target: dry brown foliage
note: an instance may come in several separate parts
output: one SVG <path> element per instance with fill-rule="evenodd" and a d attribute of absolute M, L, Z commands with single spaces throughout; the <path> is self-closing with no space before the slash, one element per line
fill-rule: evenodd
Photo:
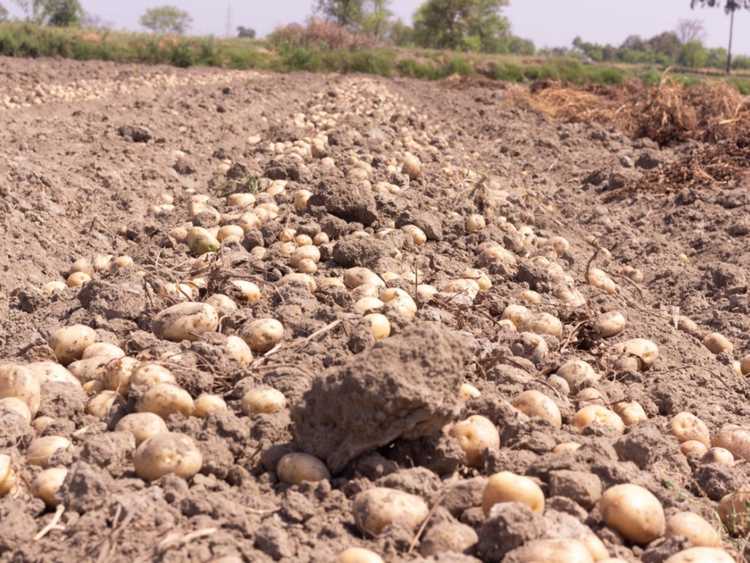
<path fill-rule="evenodd" d="M 372 36 L 360 33 L 354 33 L 336 23 L 312 17 L 305 25 L 294 23 L 280 27 L 273 31 L 269 38 L 273 44 L 295 47 L 309 47 L 333 49 L 353 49 L 374 47 L 377 43 Z"/>

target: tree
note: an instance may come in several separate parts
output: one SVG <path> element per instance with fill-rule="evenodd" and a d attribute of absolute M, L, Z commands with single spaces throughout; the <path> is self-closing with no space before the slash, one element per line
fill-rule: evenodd
<path fill-rule="evenodd" d="M 492 52 L 498 50 L 498 46 L 509 33 L 509 22 L 501 13 L 502 8 L 508 4 L 508 0 L 426 0 L 420 7 L 415 15 L 414 22 L 415 36 L 418 44 L 425 47 L 465 50 L 476 48 Z"/>
<path fill-rule="evenodd" d="M 37 14 L 38 20 L 47 25 L 63 27 L 79 26 L 84 16 L 84 12 L 79 0 L 44 0 L 39 3 Z"/>
<path fill-rule="evenodd" d="M 705 36 L 705 28 L 703 22 L 697 19 L 681 19 L 677 25 L 675 31 L 680 41 L 683 45 L 691 42 L 692 41 L 702 41 Z"/>
<path fill-rule="evenodd" d="M 327 20 L 331 20 L 345 27 L 355 28 L 361 25 L 365 11 L 365 0 L 316 0 L 314 12 Z"/>
<path fill-rule="evenodd" d="M 254 29 L 242 26 L 237 27 L 238 37 L 243 38 L 255 39 L 256 35 L 256 31 Z"/>
<path fill-rule="evenodd" d="M 726 73 L 731 75 L 732 63 L 732 50 L 734 30 L 734 20 L 736 12 L 744 8 L 750 10 L 750 0 L 725 0 L 723 4 L 725 12 L 730 16 L 729 45 L 727 52 Z M 712 7 L 722 7 L 722 0 L 690 0 L 691 9 L 695 9 L 696 5 Z"/>
<path fill-rule="evenodd" d="M 7 20 L 9 15 L 7 8 L 1 4 L 0 5 L 0 22 L 3 22 Z"/>
<path fill-rule="evenodd" d="M 389 8 L 390 0 L 368 0 L 362 15 L 361 24 L 361 30 L 374 36 L 382 40 L 388 33 L 393 14 Z"/>
<path fill-rule="evenodd" d="M 192 24 L 192 17 L 185 11 L 173 6 L 162 6 L 147 10 L 141 17 L 139 21 L 140 25 L 156 33 L 168 33 L 183 34 L 189 29 Z"/>

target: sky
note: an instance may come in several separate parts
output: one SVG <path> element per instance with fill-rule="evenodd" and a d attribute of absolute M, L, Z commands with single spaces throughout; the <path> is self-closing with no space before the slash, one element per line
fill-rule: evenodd
<path fill-rule="evenodd" d="M 707 30 L 705 43 L 711 47 L 726 46 L 728 38 L 729 19 L 720 8 L 689 9 L 689 0 L 511 0 L 511 5 L 505 11 L 511 21 L 514 33 L 532 40 L 540 47 L 569 46 L 577 35 L 590 42 L 620 44 L 628 35 L 636 34 L 646 37 L 674 28 L 680 19 L 701 19 Z M 231 21 L 234 29 L 240 25 L 255 28 L 261 36 L 286 23 L 304 20 L 311 12 L 313 0 L 82 0 L 85 9 L 118 28 L 139 29 L 138 18 L 149 7 L 170 3 L 190 12 L 194 18 L 193 33 L 223 35 L 226 29 L 228 7 L 231 3 Z M 735 28 L 735 52 L 750 54 L 750 11 L 737 13 Z M 392 10 L 403 19 L 408 22 L 422 0 L 392 0 Z M 12 0 L 0 0 L 7 5 Z"/>

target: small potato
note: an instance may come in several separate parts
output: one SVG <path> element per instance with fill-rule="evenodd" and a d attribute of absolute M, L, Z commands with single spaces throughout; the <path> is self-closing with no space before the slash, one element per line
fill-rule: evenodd
<path fill-rule="evenodd" d="M 195 408 L 193 400 L 188 392 L 175 384 L 169 383 L 158 383 L 147 390 L 140 399 L 138 403 L 138 412 L 150 412 L 156 414 L 165 419 L 174 414 L 180 414 L 184 416 L 191 416 Z"/>
<path fill-rule="evenodd" d="M 442 293 L 446 294 L 450 300 L 460 295 L 464 295 L 473 301 L 481 290 L 479 283 L 473 279 L 458 279 L 449 281 L 441 285 Z"/>
<path fill-rule="evenodd" d="M 591 425 L 596 424 L 609 428 L 618 433 L 622 433 L 625 429 L 625 425 L 622 419 L 613 411 L 601 405 L 589 405 L 579 410 L 574 416 L 573 421 L 574 426 L 582 431 Z"/>
<path fill-rule="evenodd" d="M 401 227 L 401 228 L 411 239 L 414 244 L 418 246 L 424 245 L 427 241 L 427 237 L 425 233 L 422 229 L 415 225 L 408 224 Z"/>
<path fill-rule="evenodd" d="M 221 316 L 228 316 L 235 312 L 239 309 L 236 303 L 229 297 L 223 294 L 214 294 L 207 298 L 205 302 L 215 308 Z"/>
<path fill-rule="evenodd" d="M 687 457 L 693 459 L 701 459 L 707 453 L 708 449 L 705 444 L 699 441 L 695 440 L 688 440 L 681 443 L 680 448 L 681 452 Z"/>
<path fill-rule="evenodd" d="M 106 357 L 110 359 L 118 359 L 125 356 L 125 352 L 120 347 L 108 342 L 98 342 L 93 344 L 92 344 L 85 348 L 81 357 L 82 360 L 98 357 Z"/>
<path fill-rule="evenodd" d="M 294 197 L 294 205 L 295 209 L 299 212 L 304 211 L 308 206 L 309 201 L 313 194 L 310 190 L 302 189 L 295 192 Z"/>
<path fill-rule="evenodd" d="M 262 414 L 270 414 L 278 412 L 286 408 L 286 399 L 282 393 L 270 387 L 260 387 L 248 391 L 243 397 L 241 401 L 241 407 L 244 413 L 248 415 Z"/>
<path fill-rule="evenodd" d="M 83 353 L 86 348 L 97 341 L 97 337 L 96 332 L 88 326 L 77 324 L 57 330 L 52 336 L 49 342 L 50 347 L 52 348 L 58 361 L 63 365 L 67 365 L 76 360 L 81 359 Z"/>
<path fill-rule="evenodd" d="M 227 196 L 227 205 L 231 207 L 237 207 L 243 209 L 251 206 L 255 204 L 256 199 L 254 195 L 250 193 L 244 192 L 234 193 Z"/>
<path fill-rule="evenodd" d="M 466 458 L 466 462 L 467 466 L 480 467 L 483 461 L 483 452 L 486 450 L 494 450 L 499 448 L 500 444 L 499 432 L 493 423 L 488 419 L 480 415 L 473 415 L 466 419 L 453 425 L 450 431 L 451 435 L 455 437 L 464 453 Z"/>
<path fill-rule="evenodd" d="M 246 280 L 231 280 L 231 285 L 235 288 L 240 299 L 246 303 L 255 303 L 261 299 L 261 291 L 257 284 Z"/>
<path fill-rule="evenodd" d="M 225 225 L 220 228 L 216 238 L 220 242 L 224 242 L 228 240 L 237 240 L 241 241 L 244 237 L 245 233 L 242 227 L 238 225 Z"/>
<path fill-rule="evenodd" d="M 558 375 L 552 373 L 547 381 L 553 388 L 557 390 L 564 395 L 569 395 L 571 390 L 570 386 L 566 380 Z"/>
<path fill-rule="evenodd" d="M 390 336 L 391 328 L 390 322 L 385 315 L 378 313 L 370 313 L 362 318 L 369 324 L 372 336 L 376 340 L 381 340 Z"/>
<path fill-rule="evenodd" d="M 194 227 L 188 230 L 186 241 L 189 248 L 192 253 L 199 256 L 209 252 L 214 252 L 218 251 L 221 245 L 220 241 L 206 229 L 201 227 Z"/>
<path fill-rule="evenodd" d="M 12 460 L 10 456 L 6 454 L 0 454 L 0 498 L 14 491 L 17 481 L 17 477 L 12 465 Z"/>
<path fill-rule="evenodd" d="M 561 428 L 562 422 L 561 414 L 559 408 L 553 400 L 537 390 L 529 390 L 521 393 L 511 402 L 514 407 L 528 416 L 541 418 L 546 421 L 555 428 Z"/>
<path fill-rule="evenodd" d="M 131 377 L 140 364 L 135 358 L 125 356 L 106 365 L 102 378 L 102 382 L 105 388 L 109 390 L 115 391 L 125 397 L 128 393 Z"/>
<path fill-rule="evenodd" d="M 739 459 L 750 460 L 750 429 L 730 424 L 725 424 L 720 430 L 713 439 L 713 445 L 727 449 L 732 453 L 734 457 Z"/>
<path fill-rule="evenodd" d="M 538 334 L 553 336 L 557 338 L 561 338 L 563 333 L 563 326 L 560 320 L 556 317 L 547 313 L 539 313 L 530 317 L 526 324 L 525 330 Z"/>
<path fill-rule="evenodd" d="M 108 365 L 117 360 L 102 356 L 78 360 L 69 364 L 68 369 L 82 385 L 91 381 L 100 381 L 107 369 Z"/>
<path fill-rule="evenodd" d="M 531 541 L 512 551 L 508 555 L 507 560 L 519 563 L 545 563 L 549 562 L 560 563 L 594 563 L 594 559 L 584 543 L 575 539 L 541 539 Z"/>
<path fill-rule="evenodd" d="M 184 340 L 197 341 L 203 333 L 216 331 L 219 323 L 218 313 L 214 307 L 205 303 L 187 302 L 174 305 L 160 312 L 152 323 L 152 330 L 157 337 L 178 342 Z"/>
<path fill-rule="evenodd" d="M 553 236 L 549 238 L 547 245 L 554 249 L 555 253 L 559 256 L 563 255 L 570 251 L 571 244 L 568 240 L 561 236 Z"/>
<path fill-rule="evenodd" d="M 14 397 L 20 399 L 26 403 L 32 416 L 35 416 L 39 408 L 41 399 L 41 394 L 40 383 L 34 375 L 32 371 L 25 367 L 13 364 L 0 364 L 0 398 Z"/>
<path fill-rule="evenodd" d="M 22 399 L 15 397 L 6 397 L 1 399 L 0 400 L 0 411 L 13 412 L 17 414 L 26 421 L 27 424 L 31 424 L 32 419 L 32 415 L 27 403 Z"/>
<path fill-rule="evenodd" d="M 384 563 L 384 560 L 376 553 L 368 549 L 356 547 L 352 547 L 347 549 L 339 554 L 338 555 L 334 563 Z"/>
<path fill-rule="evenodd" d="M 160 383 L 171 383 L 176 384 L 176 380 L 173 374 L 166 368 L 159 364 L 151 362 L 147 362 L 139 365 L 135 368 L 129 380 L 129 387 L 136 389 L 143 393 L 149 388 Z"/>
<path fill-rule="evenodd" d="M 228 407 L 223 398 L 217 395 L 207 394 L 204 393 L 197 398 L 194 402 L 194 409 L 193 416 L 204 418 L 211 415 L 228 411 Z"/>
<path fill-rule="evenodd" d="M 363 315 L 370 312 L 377 312 L 382 310 L 385 306 L 384 302 L 379 299 L 375 297 L 363 297 L 354 304 L 353 308 L 354 312 L 358 314 Z"/>
<path fill-rule="evenodd" d="M 481 393 L 475 386 L 468 383 L 465 383 L 460 386 L 459 391 L 459 396 L 462 401 L 466 401 L 477 398 L 481 397 Z"/>
<path fill-rule="evenodd" d="M 164 420 L 159 416 L 153 413 L 147 412 L 140 412 L 128 414 L 118 421 L 115 430 L 119 432 L 129 432 L 134 436 L 136 445 L 138 445 L 154 435 L 168 432 L 167 426 Z"/>
<path fill-rule="evenodd" d="M 626 427 L 629 427 L 644 422 L 648 419 L 647 415 L 642 406 L 637 402 L 624 402 L 619 402 L 614 405 L 614 411 L 623 421 Z"/>
<path fill-rule="evenodd" d="M 722 549 L 714 547 L 692 547 L 674 554 L 667 559 L 663 563 L 735 563 L 735 559 Z"/>
<path fill-rule="evenodd" d="M 553 453 L 558 454 L 563 454 L 572 453 L 583 447 L 579 444 L 574 442 L 565 442 L 557 445 L 552 449 Z"/>
<path fill-rule="evenodd" d="M 43 292 L 49 295 L 61 292 L 65 290 L 68 287 L 66 283 L 58 280 L 54 280 L 56 281 L 51 281 L 45 284 L 42 288 Z"/>
<path fill-rule="evenodd" d="M 253 361 L 253 355 L 251 350 L 247 343 L 242 338 L 232 335 L 227 337 L 223 345 L 223 347 L 229 357 L 239 365 L 242 367 L 247 367 Z"/>
<path fill-rule="evenodd" d="M 167 432 L 155 435 L 141 443 L 137 448 L 133 457 L 134 467 L 137 475 L 147 481 L 152 481 L 168 474 L 174 474 L 184 479 L 188 479 L 195 475 L 201 468 L 203 461 L 202 455 L 191 438 L 185 434 Z"/>
<path fill-rule="evenodd" d="M 380 293 L 380 299 L 388 306 L 389 310 L 395 311 L 400 316 L 407 319 L 412 319 L 416 316 L 417 310 L 417 305 L 409 294 L 404 290 L 397 288 L 385 288 Z"/>
<path fill-rule="evenodd" d="M 515 254 L 496 243 L 492 243 L 483 247 L 479 256 L 479 261 L 480 265 L 490 267 L 503 267 L 501 268 L 515 267 L 517 263 L 517 259 Z"/>
<path fill-rule="evenodd" d="M 56 494 L 62 486 L 64 482 L 68 472 L 67 468 L 57 467 L 47 469 L 41 472 L 36 476 L 31 485 L 31 492 L 33 496 L 40 499 L 49 507 L 55 507 L 63 501 Z"/>
<path fill-rule="evenodd" d="M 721 499 L 718 510 L 720 518 L 728 532 L 733 535 L 746 535 L 750 530 L 750 489 L 743 487 L 733 493 L 728 494 Z"/>
<path fill-rule="evenodd" d="M 472 214 L 467 217 L 465 224 L 465 228 L 467 233 L 471 234 L 479 232 L 486 228 L 486 224 L 485 220 L 483 216 L 478 214 Z"/>
<path fill-rule="evenodd" d="M 519 502 L 529 507 L 534 512 L 543 513 L 545 504 L 544 494 L 538 484 L 530 478 L 512 473 L 504 470 L 489 477 L 485 486 L 482 499 L 482 506 L 485 516 L 489 514 L 492 507 L 497 503 L 510 502 Z"/>
<path fill-rule="evenodd" d="M 691 512 L 678 512 L 669 517 L 666 522 L 666 536 L 682 536 L 687 538 L 693 546 L 704 547 L 720 547 L 722 542 L 720 534 L 712 525 L 699 515 Z"/>
<path fill-rule="evenodd" d="M 354 497 L 353 506 L 353 512 L 355 523 L 361 532 L 374 536 L 379 535 L 386 527 L 395 525 L 410 531 L 414 531 L 422 524 L 429 514 L 429 508 L 426 502 L 420 497 L 399 490 L 381 487 L 375 487 L 361 492 Z"/>
<path fill-rule="evenodd" d="M 284 332 L 284 326 L 277 320 L 268 318 L 266 319 L 258 319 L 247 324 L 242 328 L 241 336 L 250 347 L 253 353 L 266 353 L 280 343 L 283 338 Z"/>
<path fill-rule="evenodd" d="M 543 300 L 542 296 L 538 292 L 531 290 L 523 290 L 517 295 L 518 299 L 528 304 L 532 305 L 536 305 L 541 304 Z"/>
<path fill-rule="evenodd" d="M 600 269 L 596 268 L 591 268 L 588 272 L 587 277 L 589 284 L 609 294 L 615 294 L 617 291 L 617 285 L 607 273 Z"/>
<path fill-rule="evenodd" d="M 92 281 L 92 277 L 88 274 L 83 272 L 75 272 L 66 277 L 66 283 L 67 287 L 72 288 L 79 288 Z"/>
<path fill-rule="evenodd" d="M 579 409 L 591 405 L 601 405 L 603 406 L 607 404 L 607 399 L 598 389 L 591 387 L 587 387 L 578 392 L 575 397 L 575 401 Z"/>
<path fill-rule="evenodd" d="M 402 158 L 402 171 L 409 176 L 409 178 L 413 180 L 418 178 L 422 173 L 422 164 L 419 158 L 409 152 L 405 152 Z"/>
<path fill-rule="evenodd" d="M 48 467 L 51 459 L 57 451 L 66 449 L 71 446 L 70 440 L 61 436 L 45 436 L 43 437 L 35 438 L 30 444 L 26 452 L 26 460 L 29 465 L 35 465 L 43 467 Z"/>
<path fill-rule="evenodd" d="M 324 463 L 314 456 L 303 453 L 290 453 L 283 456 L 279 461 L 277 465 L 276 472 L 281 481 L 290 484 L 299 484 L 303 482 L 317 482 L 331 478 L 330 473 Z"/>
<path fill-rule="evenodd" d="M 503 319 L 511 320 L 519 330 L 525 330 L 527 322 L 531 319 L 532 315 L 531 311 L 524 306 L 520 305 L 510 304 L 504 310 L 502 316 Z"/>
<path fill-rule="evenodd" d="M 700 460 L 704 463 L 711 463 L 730 466 L 734 465 L 735 460 L 733 455 L 729 450 L 718 447 L 711 447 Z"/>
<path fill-rule="evenodd" d="M 385 284 L 381 278 L 375 273 L 373 271 L 363 267 L 355 267 L 347 269 L 344 273 L 343 280 L 347 288 L 352 289 L 364 285 L 369 285 L 378 288 L 385 287 Z"/>
<path fill-rule="evenodd" d="M 82 272 L 93 276 L 94 271 L 94 267 L 90 259 L 84 257 L 76 260 L 71 267 L 69 273 L 73 273 Z"/>
<path fill-rule="evenodd" d="M 119 395 L 116 391 L 108 390 L 103 390 L 88 401 L 86 408 L 86 413 L 101 419 L 106 418 L 116 401 Z"/>
<path fill-rule="evenodd" d="M 627 321 L 624 315 L 619 311 L 610 311 L 599 315 L 594 323 L 594 329 L 600 337 L 607 338 L 615 336 L 623 331 L 626 327 Z"/>
<path fill-rule="evenodd" d="M 579 390 L 595 383 L 599 380 L 599 376 L 594 370 L 592 366 L 583 360 L 572 359 L 565 362 L 557 371 L 557 375 L 566 380 L 572 390 Z"/>
<path fill-rule="evenodd" d="M 659 350 L 657 344 L 651 340 L 639 338 L 634 338 L 617 345 L 613 349 L 613 354 L 617 356 L 635 356 L 640 360 L 644 368 L 648 368 L 655 362 L 659 355 Z"/>
<path fill-rule="evenodd" d="M 740 366 L 741 372 L 743 376 L 747 376 L 750 372 L 750 355 L 745 355 L 740 361 Z"/>
<path fill-rule="evenodd" d="M 599 501 L 599 506 L 604 522 L 623 536 L 627 540 L 640 545 L 644 545 L 664 535 L 666 528 L 666 523 L 663 508 L 659 500 L 648 490 L 640 486 L 632 484 L 620 484 L 606 490 Z"/>
<path fill-rule="evenodd" d="M 671 429 L 672 433 L 681 443 L 690 440 L 694 440 L 699 441 L 709 447 L 711 443 L 709 429 L 702 420 L 691 413 L 687 412 L 680 412 L 672 418 L 671 425 Z"/>
<path fill-rule="evenodd" d="M 732 353 L 734 346 L 726 337 L 719 333 L 715 332 L 709 334 L 703 339 L 703 343 L 713 354 Z"/>
<path fill-rule="evenodd" d="M 38 435 L 43 434 L 51 424 L 55 423 L 55 419 L 51 417 L 47 416 L 39 416 L 32 421 L 32 426 Z"/>

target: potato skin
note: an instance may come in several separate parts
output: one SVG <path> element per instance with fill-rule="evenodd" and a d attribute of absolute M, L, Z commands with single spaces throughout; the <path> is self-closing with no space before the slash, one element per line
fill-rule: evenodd
<path fill-rule="evenodd" d="M 215 308 L 207 303 L 189 302 L 184 302 L 169 307 L 158 314 L 152 323 L 152 330 L 160 338 L 175 341 L 190 340 L 197 341 L 204 332 L 214 332 L 218 327 L 219 317 Z"/>
<path fill-rule="evenodd" d="M 541 514 L 544 510 L 545 502 L 544 495 L 540 487 L 530 478 L 507 471 L 503 471 L 490 476 L 484 490 L 482 500 L 482 507 L 486 516 L 495 504 L 505 502 L 519 502 L 529 507 L 533 511 Z"/>
<path fill-rule="evenodd" d="M 429 508 L 426 502 L 420 497 L 398 490 L 381 487 L 376 487 L 359 493 L 354 499 L 353 506 L 353 512 L 356 525 L 364 533 L 375 536 L 379 534 L 387 527 L 394 524 L 398 525 L 409 530 L 415 530 L 428 516 Z"/>
<path fill-rule="evenodd" d="M 628 540 L 639 545 L 644 545 L 665 534 L 666 524 L 663 508 L 658 499 L 649 491 L 641 486 L 630 484 L 620 484 L 612 487 L 604 492 L 599 502 L 599 506 L 604 520 L 607 525 L 617 531 Z"/>
<path fill-rule="evenodd" d="M 202 455 L 191 438 L 183 434 L 177 433 L 162 433 L 147 439 L 137 448 L 133 458 L 135 470 L 139 477 L 147 481 L 152 481 L 171 473 L 188 480 L 200 470 L 203 460 Z"/>

